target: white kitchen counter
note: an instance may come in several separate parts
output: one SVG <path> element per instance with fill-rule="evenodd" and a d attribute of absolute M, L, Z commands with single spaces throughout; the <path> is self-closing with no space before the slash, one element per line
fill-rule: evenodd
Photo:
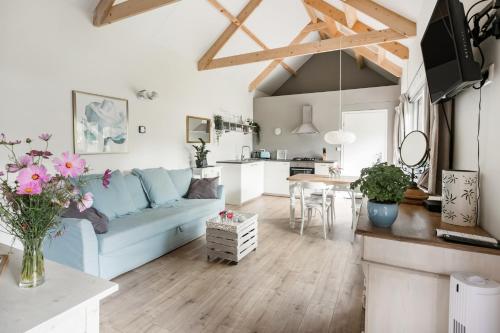
<path fill-rule="evenodd" d="M 21 332 L 93 332 L 99 332 L 99 301 L 118 290 L 118 284 L 92 276 L 48 260 L 45 261 L 45 283 L 38 287 L 31 289 L 22 289 L 18 287 L 18 283 L 21 269 L 22 251 L 13 249 L 14 253 L 9 255 L 9 262 L 0 277 L 0 332 L 16 333 Z M 10 250 L 8 246 L 0 244 L 0 253 L 5 254 Z"/>

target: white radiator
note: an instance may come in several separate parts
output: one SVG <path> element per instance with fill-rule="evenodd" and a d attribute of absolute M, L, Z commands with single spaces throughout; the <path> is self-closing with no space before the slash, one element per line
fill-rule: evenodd
<path fill-rule="evenodd" d="M 500 333 L 500 284 L 494 281 L 483 278 L 474 274 L 466 273 L 453 273 L 450 278 L 449 322 L 448 333 Z"/>

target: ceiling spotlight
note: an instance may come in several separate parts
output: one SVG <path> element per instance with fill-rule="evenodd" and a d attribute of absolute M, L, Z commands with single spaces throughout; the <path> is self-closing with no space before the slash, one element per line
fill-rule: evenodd
<path fill-rule="evenodd" d="M 137 92 L 137 98 L 143 100 L 154 100 L 158 98 L 159 96 L 159 94 L 155 91 L 141 90 Z"/>

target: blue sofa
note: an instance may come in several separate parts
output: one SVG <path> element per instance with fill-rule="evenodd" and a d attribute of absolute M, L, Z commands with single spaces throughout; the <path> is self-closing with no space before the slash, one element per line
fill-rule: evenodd
<path fill-rule="evenodd" d="M 218 199 L 183 199 L 188 190 L 192 174 L 190 169 L 178 170 L 168 170 L 162 169 L 170 175 L 172 181 L 168 186 L 175 185 L 175 189 L 179 195 L 178 199 L 159 206 L 151 204 L 146 188 L 136 175 L 122 175 L 113 173 L 112 183 L 123 177 L 133 203 L 127 214 L 110 218 L 108 233 L 102 234 L 96 234 L 91 223 L 87 220 L 64 218 L 62 222 L 65 230 L 61 236 L 45 240 L 44 247 L 44 253 L 46 258 L 102 278 L 110 279 L 131 270 L 167 253 L 205 234 L 205 223 L 208 218 L 215 216 L 224 209 L 225 203 L 223 185 L 218 186 Z M 111 191 L 101 193 L 94 203 L 94 207 L 105 207 L 107 200 L 113 200 L 116 195 Z M 152 206 L 157 208 L 146 208 Z"/>

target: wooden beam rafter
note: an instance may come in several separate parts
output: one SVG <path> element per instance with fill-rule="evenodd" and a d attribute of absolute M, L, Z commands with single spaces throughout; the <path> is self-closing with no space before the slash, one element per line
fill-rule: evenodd
<path fill-rule="evenodd" d="M 202 70 L 206 69 L 216 55 L 222 48 L 236 31 L 238 30 L 239 26 L 232 22 L 206 52 L 198 62 L 198 70 Z M 263 0 L 250 0 L 240 13 L 236 17 L 239 23 L 243 24 L 250 15 L 260 4 Z"/>
<path fill-rule="evenodd" d="M 304 0 L 302 0 L 302 3 L 305 8 L 308 15 L 310 19 L 313 24 L 318 23 L 318 17 L 316 14 L 315 10 L 304 2 Z M 318 32 L 320 39 L 327 39 L 328 37 L 326 33 L 321 30 L 318 30 Z"/>
<path fill-rule="evenodd" d="M 304 0 L 306 4 L 307 4 L 324 15 L 325 17 L 329 17 L 350 30 L 355 33 L 364 33 L 373 31 L 375 30 L 360 21 L 359 20 L 352 24 L 352 27 L 349 27 L 349 24 L 348 19 L 345 13 L 328 3 L 322 0 Z M 405 46 L 397 42 L 390 42 L 388 43 L 382 43 L 380 46 L 401 59 L 405 60 L 409 58 L 409 49 Z"/>
<path fill-rule="evenodd" d="M 392 62 L 385 57 L 385 50 L 379 47 L 378 53 L 371 50 L 367 47 L 361 46 L 359 47 L 351 48 L 355 55 L 362 57 L 367 59 L 398 78 L 402 76 L 402 68 Z M 347 35 L 339 29 L 336 34 L 329 34 L 331 38 L 337 37 L 340 35 Z M 356 58 L 357 63 L 359 58 Z"/>
<path fill-rule="evenodd" d="M 275 59 L 250 83 L 249 88 L 249 92 L 252 92 L 257 89 L 257 88 L 279 64 L 283 59 Z M 315 30 L 311 30 L 311 26 L 312 26 L 318 23 L 311 23 L 305 26 L 300 32 L 292 41 L 289 45 L 295 45 L 299 43 L 310 34 L 310 33 Z"/>
<path fill-rule="evenodd" d="M 243 24 L 233 15 L 228 11 L 216 0 L 207 0 L 210 4 L 220 12 L 227 18 L 232 22 L 238 26 L 242 31 L 258 45 L 265 50 L 270 48 L 264 43 L 251 31 Z M 296 71 L 283 61 L 279 64 L 292 75 L 296 75 Z"/>
<path fill-rule="evenodd" d="M 416 35 L 416 23 L 391 10 L 388 9 L 370 0 L 343 0 L 346 4 L 360 11 L 382 23 L 392 29 L 408 37 L 412 37 Z"/>
<path fill-rule="evenodd" d="M 130 0 L 114 5 L 115 0 L 101 0 L 96 8 L 93 21 L 95 26 L 101 26 L 105 24 L 110 24 L 117 21 L 133 16 L 179 1 L 180 0 Z"/>
<path fill-rule="evenodd" d="M 283 47 L 255 52 L 252 52 L 238 55 L 214 59 L 204 68 L 199 66 L 200 70 L 226 67 L 277 59 L 332 51 L 382 43 L 401 39 L 402 35 L 390 29 L 375 31 L 340 37 L 319 41 L 302 44 Z"/>

